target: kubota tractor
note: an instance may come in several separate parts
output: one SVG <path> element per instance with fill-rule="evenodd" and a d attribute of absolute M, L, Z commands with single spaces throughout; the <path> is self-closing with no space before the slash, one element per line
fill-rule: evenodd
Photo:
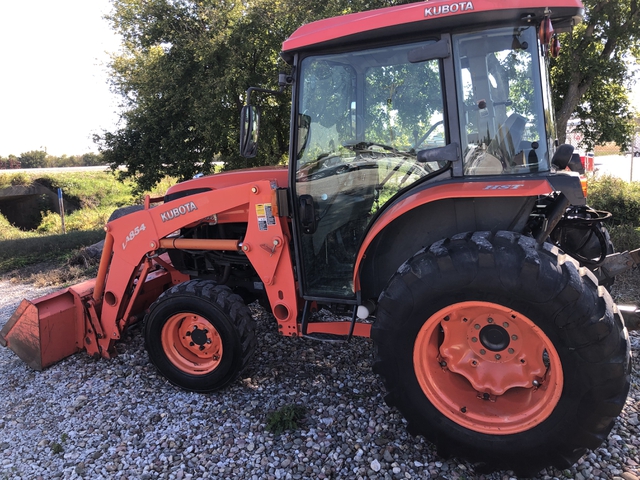
<path fill-rule="evenodd" d="M 280 92 L 291 88 L 292 104 L 289 166 L 227 172 L 186 181 L 109 223 L 97 278 L 36 300 L 24 301 L 0 333 L 0 341 L 38 370 L 78 351 L 108 358 L 114 354 L 114 344 L 131 323 L 144 319 L 145 344 L 152 362 L 172 384 L 201 393 L 223 388 L 238 377 L 256 349 L 255 324 L 245 303 L 258 300 L 271 311 L 282 335 L 334 339 L 372 337 L 375 347 L 374 367 L 387 389 L 386 401 L 406 417 L 410 431 L 433 441 L 441 454 L 459 456 L 493 469 L 508 468 L 530 473 L 548 465 L 567 467 L 604 441 L 624 404 L 629 387 L 631 350 L 623 317 L 606 289 L 616 274 L 638 263 L 638 251 L 615 254 L 603 222 L 606 214 L 588 208 L 579 175 L 566 169 L 573 165 L 572 146 L 556 144 L 547 59 L 560 49 L 553 32 L 567 31 L 581 19 L 584 10 L 579 0 L 428 1 L 327 19 L 300 27 L 283 44 L 282 57 L 292 68 L 280 78 Z M 250 96 L 276 93 L 251 87 L 242 113 L 241 151 L 251 158 L 257 151 L 259 113 Z M 313 313 L 322 307 L 347 316 L 344 321 L 320 321 Z M 631 308 L 627 318 L 637 323 L 637 310 Z"/>

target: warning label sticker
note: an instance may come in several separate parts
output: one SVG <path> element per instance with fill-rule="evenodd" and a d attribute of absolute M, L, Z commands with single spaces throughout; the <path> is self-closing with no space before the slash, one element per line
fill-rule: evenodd
<path fill-rule="evenodd" d="M 258 224 L 259 231 L 265 231 L 269 228 L 267 227 L 276 225 L 276 221 L 272 211 L 272 204 L 268 203 L 269 204 L 256 204 L 256 212 Z"/>

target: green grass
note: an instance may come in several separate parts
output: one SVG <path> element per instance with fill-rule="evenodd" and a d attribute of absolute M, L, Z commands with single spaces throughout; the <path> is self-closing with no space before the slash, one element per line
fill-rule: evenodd
<path fill-rule="evenodd" d="M 25 173 L 13 174 L 0 174 L 0 188 L 20 185 L 27 186 L 37 181 L 55 191 L 61 187 L 65 199 L 81 207 L 65 216 L 66 235 L 62 235 L 61 220 L 60 215 L 54 212 L 41 212 L 42 220 L 35 231 L 24 231 L 11 225 L 4 216 L 0 215 L 0 273 L 5 273 L 38 263 L 51 261 L 63 265 L 79 253 L 80 249 L 104 239 L 103 228 L 112 212 L 119 207 L 143 202 L 143 197 L 137 197 L 133 195 L 134 186 L 132 182 L 120 182 L 109 172 L 67 172 L 46 175 Z M 167 177 L 152 191 L 148 193 L 152 196 L 162 196 L 171 185 L 176 183 L 175 179 Z"/>
<path fill-rule="evenodd" d="M 74 257 L 81 248 L 97 242 L 104 238 L 104 230 L 77 231 L 64 235 L 57 235 L 35 236 L 0 240 L 0 273 L 5 273 L 28 266 L 40 263 L 54 261 L 62 264 Z"/>
<path fill-rule="evenodd" d="M 306 408 L 301 405 L 286 405 L 276 411 L 272 412 L 267 415 L 266 429 L 275 435 L 279 435 L 285 431 L 290 430 L 297 430 L 299 423 L 305 416 L 306 412 Z"/>

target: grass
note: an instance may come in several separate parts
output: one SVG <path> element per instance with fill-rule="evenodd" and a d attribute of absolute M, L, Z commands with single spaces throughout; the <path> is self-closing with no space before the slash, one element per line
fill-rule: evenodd
<path fill-rule="evenodd" d="M 96 261 L 83 254 L 83 248 L 104 239 L 103 228 L 112 212 L 119 207 L 143 202 L 143 198 L 134 196 L 132 182 L 120 182 L 109 172 L 67 172 L 58 174 L 0 174 L 0 188 L 15 186 L 27 186 L 36 181 L 55 191 L 61 187 L 65 199 L 81 207 L 65 216 L 66 235 L 61 234 L 61 216 L 54 212 L 43 212 L 40 224 L 35 231 L 24 231 L 10 224 L 4 216 L 0 215 L 0 274 L 10 274 L 15 280 L 25 280 L 40 286 L 67 283 L 93 273 Z M 175 179 L 167 177 L 154 190 L 147 193 L 153 196 L 161 196 L 171 185 L 175 184 Z"/>
<path fill-rule="evenodd" d="M 299 427 L 299 422 L 303 419 L 306 413 L 306 408 L 301 405 L 286 405 L 276 411 L 270 412 L 267 417 L 266 429 L 275 435 L 279 435 L 285 431 L 290 430 L 295 430 Z"/>

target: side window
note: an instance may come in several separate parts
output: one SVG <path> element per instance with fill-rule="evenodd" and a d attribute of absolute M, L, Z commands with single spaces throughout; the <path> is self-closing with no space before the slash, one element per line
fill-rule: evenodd
<path fill-rule="evenodd" d="M 355 73 L 352 67 L 347 65 L 333 65 L 324 60 L 319 59 L 311 62 L 305 66 L 305 72 L 299 122 L 306 122 L 313 125 L 307 136 L 298 135 L 298 158 L 304 158 L 314 159 L 323 154 L 329 154 L 337 151 L 342 144 L 355 136 Z"/>
<path fill-rule="evenodd" d="M 522 29 L 498 29 L 492 32 L 459 35 L 454 38 L 458 82 L 461 86 L 459 97 L 462 139 L 464 152 L 465 173 L 469 175 L 482 175 L 520 173 L 548 170 L 545 124 L 542 104 L 540 78 L 537 60 L 537 43 L 534 27 Z"/>
<path fill-rule="evenodd" d="M 438 60 L 368 68 L 365 77 L 365 94 L 367 139 L 399 148 L 417 150 L 445 145 L 445 131 L 443 119 L 443 100 L 439 64 Z"/>

